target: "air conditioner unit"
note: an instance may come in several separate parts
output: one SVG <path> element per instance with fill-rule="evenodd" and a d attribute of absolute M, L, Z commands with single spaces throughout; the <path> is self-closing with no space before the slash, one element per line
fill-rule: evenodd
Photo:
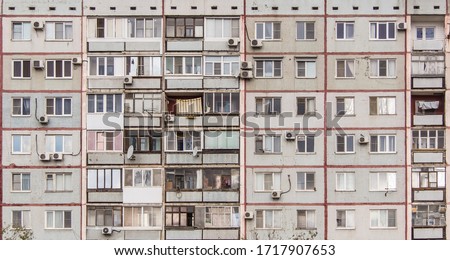
<path fill-rule="evenodd" d="M 400 30 L 406 30 L 407 28 L 407 24 L 403 22 L 397 24 L 397 29 Z"/>
<path fill-rule="evenodd" d="M 242 61 L 241 64 L 241 69 L 244 70 L 248 70 L 252 69 L 252 63 L 247 61 Z"/>
<path fill-rule="evenodd" d="M 43 124 L 47 124 L 49 121 L 49 119 L 47 115 L 43 115 L 38 118 L 39 123 Z"/>
<path fill-rule="evenodd" d="M 40 154 L 39 155 L 39 160 L 42 161 L 50 161 L 51 157 L 50 159 L 50 154 L 48 153 L 42 153 Z"/>
<path fill-rule="evenodd" d="M 295 134 L 292 132 L 285 132 L 285 139 L 290 141 L 295 140 Z"/>
<path fill-rule="evenodd" d="M 53 153 L 52 156 L 52 160 L 58 161 L 62 161 L 63 159 L 63 154 L 61 153 Z"/>
<path fill-rule="evenodd" d="M 76 57 L 72 59 L 72 63 L 75 65 L 81 65 L 82 63 L 82 59 L 80 57 Z"/>
<path fill-rule="evenodd" d="M 362 135 L 361 135 L 359 139 L 359 143 L 362 144 L 367 144 L 369 142 L 367 137 L 366 137 Z"/>
<path fill-rule="evenodd" d="M 175 116 L 172 114 L 165 114 L 164 118 L 165 122 L 174 122 L 175 120 Z"/>
<path fill-rule="evenodd" d="M 248 211 L 244 213 L 244 219 L 253 219 L 254 218 L 254 214 L 255 213 L 251 212 Z"/>
<path fill-rule="evenodd" d="M 127 76 L 125 77 L 123 82 L 125 83 L 123 84 L 130 85 L 133 83 L 133 77 L 131 76 Z"/>
<path fill-rule="evenodd" d="M 253 78 L 253 72 L 250 70 L 242 70 L 240 74 L 240 77 L 244 79 L 249 79 Z"/>
<path fill-rule="evenodd" d="M 37 30 L 43 30 L 44 26 L 44 23 L 43 22 L 35 21 L 33 24 L 33 28 Z"/>
<path fill-rule="evenodd" d="M 231 47 L 237 47 L 239 43 L 239 38 L 231 38 L 229 39 L 228 40 L 228 46 Z"/>
<path fill-rule="evenodd" d="M 111 235 L 112 233 L 112 228 L 110 227 L 106 227 L 102 228 L 102 234 L 105 235 Z"/>
<path fill-rule="evenodd" d="M 42 60 L 34 60 L 33 63 L 33 68 L 38 69 L 43 69 L 44 67 L 44 61 Z"/>
<path fill-rule="evenodd" d="M 262 45 L 262 40 L 254 39 L 252 40 L 251 41 L 251 47 L 254 48 L 261 48 L 263 44 Z"/>
<path fill-rule="evenodd" d="M 271 192 L 272 199 L 279 199 L 281 196 L 281 191 L 275 191 L 275 190 Z"/>

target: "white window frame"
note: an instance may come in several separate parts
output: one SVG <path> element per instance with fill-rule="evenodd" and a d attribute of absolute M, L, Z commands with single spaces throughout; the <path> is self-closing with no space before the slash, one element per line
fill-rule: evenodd
<path fill-rule="evenodd" d="M 45 172 L 46 185 L 45 192 L 69 192 L 73 191 L 73 187 L 72 183 L 73 177 L 72 173 L 64 172 L 47 172 L 46 174 Z M 62 179 L 62 181 L 58 181 L 58 177 Z M 49 186 L 49 182 L 51 182 L 51 187 Z M 58 186 L 62 184 L 62 187 Z"/>
<path fill-rule="evenodd" d="M 71 21 L 46 21 L 45 24 L 45 40 L 48 41 L 72 41 L 73 39 L 73 22 Z M 58 24 L 62 24 L 63 32 L 62 30 L 63 37 L 61 38 L 56 38 L 56 25 Z M 50 27 L 52 27 L 53 31 L 49 31 Z M 70 30 L 68 29 L 70 26 Z"/>
<path fill-rule="evenodd" d="M 14 59 L 11 64 L 12 64 L 11 70 L 12 76 L 11 74 L 12 79 L 31 79 L 31 65 L 32 61 L 30 60 L 20 60 Z M 20 63 L 20 76 L 15 76 L 15 63 Z M 26 63 L 27 63 L 28 69 L 30 75 L 28 76 L 24 76 L 24 69 L 26 65 L 23 64 Z"/>
<path fill-rule="evenodd" d="M 266 60 L 259 59 L 255 60 L 255 78 L 283 78 L 283 63 L 281 59 L 268 59 Z M 279 64 L 279 75 L 275 75 L 277 72 L 278 68 L 275 68 L 276 64 Z M 266 67 L 270 65 L 267 64 L 271 64 L 271 69 L 270 71 L 266 71 Z M 261 69 L 262 69 L 262 74 L 263 75 L 259 75 L 259 73 Z M 259 67 L 260 62 L 261 64 L 262 62 L 262 68 Z"/>
<path fill-rule="evenodd" d="M 417 150 L 428 150 L 445 149 L 445 130 L 443 129 L 422 129 L 418 130 L 412 130 L 412 149 Z M 430 136 L 432 132 L 434 136 Z"/>
<path fill-rule="evenodd" d="M 210 207 L 205 207 L 204 220 L 205 218 L 205 228 L 226 228 L 239 227 L 239 207 L 225 206 L 214 206 Z M 218 222 L 220 223 L 213 223 Z"/>
<path fill-rule="evenodd" d="M 162 207 L 142 206 L 125 206 L 123 209 L 123 227 L 148 228 L 157 228 L 162 226 Z M 129 221 L 128 211 L 131 209 L 131 221 Z M 139 223 L 134 223 L 136 219 Z"/>
<path fill-rule="evenodd" d="M 11 100 L 12 104 L 11 105 L 11 116 L 14 117 L 27 117 L 31 116 L 31 101 L 30 97 L 12 97 Z M 14 114 L 14 107 L 15 109 L 14 102 L 15 100 L 19 100 L 20 102 L 20 113 Z M 28 114 L 24 114 L 25 107 L 24 104 L 24 100 L 28 100 L 28 103 L 30 107 L 28 109 Z"/>
<path fill-rule="evenodd" d="M 356 72 L 355 69 L 356 68 L 354 59 L 337 59 L 336 62 L 336 71 L 335 78 L 342 79 L 354 79 L 355 77 Z M 339 74 L 338 72 L 340 69 L 338 67 L 340 63 L 341 65 L 343 61 L 343 63 L 344 69 L 343 67 L 344 75 L 342 76 L 337 75 Z"/>
<path fill-rule="evenodd" d="M 255 172 L 254 181 L 254 192 L 271 192 L 275 190 L 281 190 L 281 172 Z M 268 184 L 271 186 L 266 188 L 266 177 L 271 179 L 270 183 Z M 261 179 L 263 183 L 260 183 Z"/>
<path fill-rule="evenodd" d="M 296 153 L 299 154 L 312 154 L 316 153 L 315 146 L 315 135 L 297 135 L 296 138 Z M 311 140 L 312 138 L 312 141 L 313 151 L 308 151 L 308 145 Z M 299 150 L 299 142 L 303 142 L 303 145 L 301 145 L 302 150 Z M 302 138 L 303 140 L 303 141 L 301 140 Z"/>
<path fill-rule="evenodd" d="M 436 38 L 436 27 L 434 26 L 418 26 L 417 28 L 416 26 L 416 31 L 415 36 L 416 40 L 435 40 Z M 433 38 L 428 38 L 427 35 L 427 31 L 428 29 L 432 29 L 433 33 Z M 421 30 L 422 36 L 422 38 L 418 38 L 418 34 L 419 30 Z"/>
<path fill-rule="evenodd" d="M 396 59 L 370 59 L 370 78 L 396 78 Z M 386 66 L 385 71 L 386 69 L 386 75 L 381 75 L 382 70 L 380 64 L 385 61 Z M 391 76 L 390 72 L 394 72 Z"/>
<path fill-rule="evenodd" d="M 336 116 L 354 116 L 355 114 L 355 98 L 353 97 L 336 97 Z M 339 106 L 343 106 L 343 109 L 345 110 L 339 110 Z"/>
<path fill-rule="evenodd" d="M 11 146 L 12 148 L 11 153 L 14 154 L 31 154 L 31 135 L 29 134 L 13 134 L 11 140 L 12 140 L 12 144 Z M 20 138 L 20 151 L 14 151 L 14 139 L 16 138 Z M 29 151 L 28 149 L 24 149 L 24 142 L 27 142 L 29 145 Z M 24 139 L 25 137 L 25 141 Z M 27 139 L 29 140 L 26 140 Z"/>
<path fill-rule="evenodd" d="M 396 40 L 397 29 L 396 26 L 396 22 L 378 21 L 376 22 L 370 22 L 369 25 L 369 40 L 375 40 L 375 41 L 379 40 L 383 41 L 388 40 L 386 41 L 392 40 Z M 385 25 L 386 27 L 386 38 L 380 38 L 380 29 L 379 31 L 380 25 Z M 389 36 L 389 27 L 392 26 L 393 26 L 394 36 L 392 37 Z M 373 31 L 375 27 L 375 32 L 373 32 Z"/>
<path fill-rule="evenodd" d="M 336 153 L 341 154 L 351 154 L 356 153 L 355 148 L 355 143 L 356 139 L 354 134 L 347 134 L 341 135 L 337 134 L 336 137 Z M 338 139 L 339 137 L 343 137 L 344 139 L 344 143 L 343 141 L 344 146 L 344 150 L 340 151 L 339 150 L 339 145 L 338 147 L 339 142 Z M 349 148 L 349 140 L 347 139 L 353 139 L 352 141 L 353 145 L 352 145 L 351 149 L 347 149 Z"/>
<path fill-rule="evenodd" d="M 204 75 L 207 76 L 236 76 L 239 74 L 240 68 L 239 70 L 240 60 L 238 56 L 205 56 L 204 59 Z M 215 69 L 216 64 L 220 66 L 220 73 L 216 74 Z M 229 71 L 227 72 L 224 68 L 228 66 L 229 67 Z M 208 70 L 211 65 L 211 72 L 208 72 Z"/>
<path fill-rule="evenodd" d="M 397 228 L 397 210 L 395 209 L 370 209 L 369 212 L 370 212 L 370 216 L 369 220 L 370 224 L 370 229 L 393 229 Z M 390 226 L 389 220 L 390 218 L 390 214 L 392 217 L 392 213 L 394 217 L 394 226 Z M 384 220 L 381 219 L 384 218 Z M 383 214 L 381 213 L 384 212 Z M 373 222 L 375 221 L 376 223 Z"/>
<path fill-rule="evenodd" d="M 316 98 L 314 97 L 297 97 L 297 115 L 305 116 L 310 115 L 315 115 L 316 111 Z M 302 114 L 298 112 L 300 112 L 299 109 L 300 104 L 298 103 L 302 103 L 304 107 L 304 111 L 306 111 Z"/>
<path fill-rule="evenodd" d="M 240 30 L 239 26 L 240 22 L 239 18 L 224 18 L 216 17 L 218 18 L 213 17 L 215 18 L 206 18 L 205 21 L 205 39 L 223 40 L 224 39 L 235 38 L 239 38 Z M 209 27 L 213 25 L 215 30 L 216 26 L 215 22 L 217 22 L 221 23 L 221 25 L 220 36 L 211 36 L 208 31 Z M 228 21 L 229 19 L 231 27 L 228 31 L 230 31 L 232 35 L 227 35 L 225 34 L 225 30 L 226 26 L 225 21 Z M 237 28 L 233 26 L 233 23 L 237 23 Z M 209 21 L 213 20 L 214 25 Z M 216 30 L 214 33 L 218 33 Z M 235 34 L 232 33 L 234 32 Z"/>
<path fill-rule="evenodd" d="M 340 209 L 336 210 L 336 220 L 337 222 L 336 229 L 354 229 L 356 228 L 355 217 L 355 210 L 353 209 Z M 342 223 L 340 227 L 338 222 L 339 218 L 339 213 L 342 212 L 345 214 L 345 223 Z"/>
<path fill-rule="evenodd" d="M 161 38 L 162 32 L 162 19 L 158 18 L 140 17 L 128 17 L 124 19 L 127 25 L 125 34 L 128 39 L 146 39 L 157 38 Z M 143 20 L 143 37 L 138 37 L 137 34 L 138 27 L 137 22 L 137 20 Z M 147 21 L 151 21 L 152 25 L 152 31 L 151 35 L 147 35 Z M 134 35 L 133 37 L 130 31 L 131 29 L 129 25 L 130 23 L 130 19 L 135 21 L 134 22 Z"/>
<path fill-rule="evenodd" d="M 124 185 L 122 175 L 123 170 L 118 168 L 88 168 L 87 171 L 87 180 L 86 184 L 87 190 L 110 191 L 117 191 L 121 190 Z M 111 181 L 107 183 L 108 177 Z"/>
<path fill-rule="evenodd" d="M 45 135 L 45 142 L 46 152 L 51 153 L 55 153 L 72 154 L 73 152 L 73 137 L 72 135 L 68 135 L 62 134 L 63 135 L 57 134 L 58 135 L 48 134 L 50 135 Z M 62 140 L 62 151 L 55 151 L 57 150 L 57 146 L 59 146 L 57 143 L 58 140 Z"/>
<path fill-rule="evenodd" d="M 114 153 L 123 151 L 123 132 L 121 131 L 88 131 L 88 139 L 89 137 L 89 133 L 94 133 L 95 135 L 94 139 L 95 139 L 95 146 L 93 150 L 89 149 L 88 150 L 88 151 L 93 152 L 114 152 Z M 118 135 L 120 135 L 122 139 L 122 144 L 120 148 L 116 149 L 116 145 L 117 145 L 116 139 Z M 112 149 L 107 149 L 108 144 L 112 145 Z M 103 148 L 104 149 L 99 149 L 99 144 L 102 144 Z M 112 133 L 112 138 L 111 136 Z"/>
<path fill-rule="evenodd" d="M 265 40 L 265 41 L 270 40 L 274 41 L 281 40 L 281 22 L 279 21 L 274 21 L 268 22 L 270 21 L 266 21 L 262 22 L 255 22 L 255 37 L 256 39 Z M 280 31 L 279 29 L 278 35 L 279 33 L 279 38 L 275 38 L 275 34 L 274 25 L 277 24 L 278 24 Z M 258 26 L 261 26 L 262 24 L 263 33 L 262 37 L 258 36 Z M 271 35 L 267 34 L 267 33 L 269 30 Z"/>
<path fill-rule="evenodd" d="M 46 73 L 46 79 L 72 79 L 73 75 L 73 71 L 72 60 L 59 59 L 57 60 L 46 60 L 46 67 L 45 65 Z M 56 68 L 59 61 L 61 64 L 61 76 L 57 76 L 56 74 L 57 70 Z M 52 72 L 53 76 L 48 75 L 51 71 L 50 70 L 50 63 L 53 63 L 53 70 Z M 70 66 L 70 75 L 66 75 L 66 66 Z"/>
<path fill-rule="evenodd" d="M 11 227 L 13 228 L 18 227 L 14 225 L 14 212 L 20 212 L 20 227 L 24 228 L 25 229 L 31 229 L 31 211 L 29 210 L 12 210 L 11 213 Z"/>
<path fill-rule="evenodd" d="M 11 192 L 15 193 L 18 192 L 31 192 L 31 174 L 29 173 L 22 173 L 14 172 L 12 173 L 11 174 Z M 20 189 L 15 189 L 14 186 L 15 182 L 14 180 L 14 176 L 19 176 L 19 180 L 18 184 L 20 185 Z M 28 190 L 26 185 L 24 182 L 24 176 L 28 176 Z"/>
<path fill-rule="evenodd" d="M 123 109 L 122 108 L 123 99 L 122 101 L 122 94 L 88 94 L 88 113 L 89 114 L 99 113 L 97 114 L 105 113 L 122 113 Z M 108 101 L 108 97 L 112 97 L 111 96 L 113 97 L 113 101 L 112 106 L 113 106 L 113 111 L 107 111 L 108 109 L 108 104 L 112 105 Z M 99 111 L 100 106 L 101 104 L 101 110 L 103 111 Z M 92 111 L 93 108 L 94 112 L 90 112 L 89 111 Z"/>
<path fill-rule="evenodd" d="M 296 229 L 299 230 L 315 230 L 317 229 L 316 224 L 316 210 L 297 210 L 297 222 Z M 300 214 L 304 214 L 305 222 L 305 226 L 300 226 L 299 219 L 301 217 Z"/>
<path fill-rule="evenodd" d="M 371 135 L 370 138 L 370 153 L 396 153 L 396 148 L 397 144 L 396 135 L 385 135 L 381 134 L 379 135 Z M 373 138 L 376 137 L 377 139 L 377 144 L 376 142 L 377 148 L 377 149 L 378 150 L 374 151 L 372 149 Z M 384 139 L 384 143 L 385 151 L 381 150 L 381 139 Z M 394 150 L 393 151 L 388 148 L 391 146 L 392 138 L 390 137 L 393 137 L 394 146 Z"/>
<path fill-rule="evenodd" d="M 89 67 L 88 76 L 95 77 L 114 77 L 125 76 L 125 72 L 126 66 L 125 61 L 125 57 L 109 56 L 89 56 Z M 104 69 L 102 73 L 100 72 L 100 68 Z"/>
<path fill-rule="evenodd" d="M 46 100 L 46 115 L 51 116 L 72 116 L 72 98 L 70 97 L 47 97 Z M 62 108 L 61 109 L 62 113 L 60 114 L 56 114 L 56 101 L 58 100 L 61 99 L 61 104 Z M 49 100 L 52 100 L 53 102 L 53 111 L 52 113 L 48 113 L 49 111 L 49 103 L 48 105 Z M 70 113 L 65 113 L 66 111 L 66 101 L 69 100 L 70 102 Z"/>
<path fill-rule="evenodd" d="M 31 22 L 29 21 L 12 21 L 11 28 L 11 40 L 14 41 L 30 41 L 31 39 Z M 14 26 L 15 24 L 20 25 L 21 29 L 21 33 L 20 31 L 21 36 L 18 38 L 14 38 L 15 33 L 14 32 Z"/>
<path fill-rule="evenodd" d="M 296 40 L 301 41 L 312 41 L 316 40 L 315 23 L 314 21 L 297 21 L 296 24 Z M 311 25 L 312 23 L 313 29 L 312 31 L 313 36 L 312 38 L 308 38 L 308 32 L 312 32 L 310 31 L 306 30 L 308 29 L 308 25 Z M 302 33 L 303 31 L 303 35 L 299 35 L 301 31 Z M 299 29 L 299 27 L 303 27 L 303 29 Z"/>
<path fill-rule="evenodd" d="M 45 229 L 68 230 L 72 229 L 72 211 L 68 210 L 51 210 L 49 211 L 45 211 Z M 56 227 L 56 222 L 55 220 L 58 214 L 61 214 L 62 220 L 62 227 Z M 69 214 L 70 218 L 70 226 L 66 226 L 66 214 Z M 51 215 L 51 225 L 49 225 L 49 215 Z"/>
<path fill-rule="evenodd" d="M 270 210 L 266 209 L 264 210 L 256 210 L 255 215 L 256 220 L 255 223 L 255 229 L 264 229 L 269 230 L 278 229 L 282 229 L 282 220 L 281 222 L 282 214 L 282 210 L 280 209 L 274 209 Z M 269 217 L 267 216 L 271 213 L 271 224 L 267 221 Z M 262 223 L 259 223 L 257 219 L 262 218 Z M 258 224 L 262 224 L 262 226 L 258 226 Z M 263 214 L 260 216 L 258 215 Z"/>
<path fill-rule="evenodd" d="M 185 75 L 198 76 L 202 76 L 203 71 L 202 64 L 202 57 L 200 56 L 166 56 L 165 65 L 165 75 L 168 76 L 181 76 Z M 175 60 L 181 58 L 182 66 L 182 72 L 180 73 L 175 73 L 176 71 Z M 167 67 L 169 66 L 169 62 L 167 61 L 172 58 L 172 66 L 171 68 Z M 186 71 L 188 67 L 190 67 L 190 72 Z M 190 62 L 190 66 L 187 66 L 189 61 Z"/>
<path fill-rule="evenodd" d="M 296 181 L 297 179 L 296 186 L 296 191 L 300 191 L 303 192 L 307 191 L 312 192 L 316 191 L 316 173 L 314 172 L 297 172 L 296 175 Z M 312 181 L 313 187 L 308 187 L 309 185 L 307 184 L 311 184 L 311 175 L 312 177 Z M 301 186 L 303 185 L 304 187 Z M 308 180 L 309 178 L 309 182 Z"/>
<path fill-rule="evenodd" d="M 89 19 L 89 23 L 91 21 L 95 23 L 94 27 L 95 29 L 95 38 L 102 39 L 107 39 L 118 38 L 116 27 L 117 20 L 121 21 L 120 20 L 119 18 L 103 17 L 98 17 L 100 18 Z M 98 20 L 103 20 L 104 26 L 102 30 L 103 30 L 103 37 L 99 37 L 99 33 Z M 109 30 L 110 31 L 111 31 L 112 35 L 108 35 Z M 112 30 L 109 29 L 110 25 L 112 25 Z"/>
<path fill-rule="evenodd" d="M 340 41 L 345 40 L 354 40 L 355 34 L 355 22 L 353 21 L 337 21 L 336 24 L 336 40 Z M 341 23 L 343 26 L 343 37 L 341 38 L 339 38 L 338 31 L 338 27 Z M 351 27 L 352 28 L 351 30 L 352 32 L 350 36 L 348 30 L 350 30 Z"/>
<path fill-rule="evenodd" d="M 341 192 L 352 192 L 356 191 L 356 176 L 355 172 L 336 172 L 336 190 L 334 191 Z"/>
<path fill-rule="evenodd" d="M 446 169 L 443 167 L 413 167 L 412 170 L 412 189 L 439 189 L 446 188 Z"/>
<path fill-rule="evenodd" d="M 124 187 L 142 188 L 157 187 L 161 187 L 162 185 L 162 177 L 161 169 L 143 168 L 138 168 L 136 169 L 125 169 L 125 176 Z M 131 185 L 127 184 L 127 180 L 131 177 Z M 147 184 L 146 180 L 150 180 Z"/>
<path fill-rule="evenodd" d="M 204 98 L 204 104 L 205 108 L 204 109 L 205 113 L 216 114 L 238 114 L 240 105 L 239 92 L 211 92 L 209 93 L 205 93 Z M 217 96 L 220 96 L 220 107 L 217 112 L 218 105 L 217 107 L 216 101 Z M 212 101 L 212 104 L 209 102 Z"/>
<path fill-rule="evenodd" d="M 317 78 L 317 64 L 316 59 L 296 59 L 296 78 L 305 79 L 312 79 Z M 300 66 L 303 62 L 304 64 L 304 75 L 300 75 Z M 312 67 L 308 66 L 308 64 L 313 64 L 313 70 Z"/>
<path fill-rule="evenodd" d="M 162 57 L 158 56 L 126 56 L 125 59 L 125 74 L 129 76 L 138 77 L 157 77 L 162 75 L 162 69 L 161 71 L 162 63 Z"/>
<path fill-rule="evenodd" d="M 281 135 L 275 134 L 273 135 L 259 135 L 255 136 L 255 153 L 258 154 L 281 154 L 282 152 L 282 148 Z M 262 140 L 262 151 L 258 150 L 256 150 L 256 142 L 261 142 Z M 280 148 L 280 151 L 276 151 L 275 147 L 277 146 Z M 278 146 L 276 142 L 280 142 Z"/>
<path fill-rule="evenodd" d="M 369 191 L 374 192 L 393 192 L 397 190 L 397 173 L 395 172 L 370 172 L 369 175 Z"/>
<path fill-rule="evenodd" d="M 396 115 L 396 97 L 370 97 L 369 100 L 369 105 L 370 115 Z M 373 101 L 373 99 L 376 99 L 376 111 L 372 111 L 370 107 Z M 389 104 L 393 104 L 393 108 L 389 109 Z M 380 108 L 384 106 L 383 110 Z M 389 111 L 389 110 L 393 110 L 394 111 Z"/>
<path fill-rule="evenodd" d="M 255 100 L 256 108 L 255 110 L 258 115 L 275 115 L 280 114 L 282 110 L 281 107 L 281 97 L 256 97 Z M 276 111 L 276 109 L 275 105 L 278 101 L 279 105 L 279 111 Z M 270 109 L 266 109 L 267 106 Z M 269 111 L 265 112 L 267 111 L 265 110 L 271 110 Z"/>
<path fill-rule="evenodd" d="M 198 151 L 202 150 L 204 145 L 203 142 L 204 138 L 203 133 L 203 131 L 166 131 L 165 138 L 165 151 L 170 152 L 192 152 L 195 146 L 196 147 L 197 147 Z M 183 136 L 182 138 L 183 140 L 183 150 L 178 150 L 177 145 L 178 135 L 176 134 L 180 132 L 182 132 Z M 169 146 L 170 138 L 174 138 L 173 142 L 175 147 L 174 148 L 176 149 L 169 149 Z M 196 139 L 197 137 L 194 136 L 194 132 L 198 133 L 199 134 L 199 139 L 201 140 Z M 190 143 L 192 147 L 191 148 L 187 148 L 187 143 Z M 200 146 L 196 146 L 196 142 L 198 143 L 199 140 L 200 142 Z"/>

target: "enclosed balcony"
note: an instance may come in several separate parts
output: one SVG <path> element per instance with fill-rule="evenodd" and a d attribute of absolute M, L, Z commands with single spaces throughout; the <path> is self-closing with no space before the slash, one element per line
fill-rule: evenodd
<path fill-rule="evenodd" d="M 429 53 L 427 54 L 419 54 L 421 55 L 414 54 L 411 58 L 411 73 L 412 79 L 411 81 L 413 89 L 441 89 L 445 87 L 445 59 L 443 53 Z"/>
<path fill-rule="evenodd" d="M 411 100 L 413 115 L 413 126 L 439 126 L 443 125 L 444 121 L 444 113 L 445 107 L 444 96 L 440 94 L 436 95 L 412 95 Z"/>

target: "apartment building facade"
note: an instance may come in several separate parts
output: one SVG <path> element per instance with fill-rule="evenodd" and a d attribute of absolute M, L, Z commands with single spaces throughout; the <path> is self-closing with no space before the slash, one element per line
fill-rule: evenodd
<path fill-rule="evenodd" d="M 0 221 L 3 226 L 24 226 L 32 230 L 36 239 L 415 239 L 447 239 L 447 145 L 446 62 L 449 29 L 447 0 L 399 1 L 278 0 L 187 1 L 159 0 L 101 1 L 97 0 L 19 1 L 3 0 L 2 4 L 1 85 L 2 109 L 1 210 Z"/>

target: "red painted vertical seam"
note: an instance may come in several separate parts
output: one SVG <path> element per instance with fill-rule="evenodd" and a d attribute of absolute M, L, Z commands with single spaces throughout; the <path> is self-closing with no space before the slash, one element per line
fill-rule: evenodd
<path fill-rule="evenodd" d="M 246 130 L 243 130 L 243 154 L 244 158 L 243 169 L 243 196 L 243 204 L 244 212 L 246 211 L 247 195 L 247 157 L 246 140 L 247 142 L 246 135 Z M 247 35 L 246 4 L 246 0 L 242 0 L 243 2 L 243 16 L 242 21 L 243 19 L 244 32 L 243 39 L 244 37 L 243 44 L 243 48 L 244 60 L 247 60 L 247 50 L 246 52 Z M 243 80 L 243 100 L 244 98 L 243 107 L 243 111 L 244 111 L 243 115 L 245 116 L 247 111 L 246 110 L 247 99 L 246 84 L 246 80 Z M 245 240 L 247 237 L 246 231 L 247 229 L 247 223 L 244 219 L 243 232 L 244 236 L 243 237 Z M 244 117 L 243 124 L 244 129 L 246 129 L 246 118 Z"/>
<path fill-rule="evenodd" d="M 162 68 L 165 68 L 165 56 L 166 52 L 165 35 L 166 30 L 165 29 L 165 20 L 166 22 L 165 15 L 165 0 L 161 0 L 161 27 L 162 25 L 161 32 L 161 49 L 162 47 L 161 53 L 162 57 L 161 58 L 161 64 Z M 162 195 L 162 205 L 161 209 L 164 215 L 162 216 L 165 216 L 165 207 L 166 201 L 165 190 L 165 180 L 163 184 Z M 162 73 L 162 77 L 160 82 L 161 86 L 161 94 L 165 99 L 165 88 L 166 86 L 165 81 L 165 77 L 164 73 Z M 164 223 L 162 226 L 162 230 L 160 235 L 160 239 L 164 239 L 165 241 L 165 217 L 164 218 Z M 165 154 L 162 150 L 161 155 L 161 164 L 164 162 L 165 165 Z M 164 181 L 166 178 L 165 174 L 166 176 L 165 168 L 164 169 Z M 165 125 L 161 124 L 161 129 L 162 131 Z M 123 174 L 124 176 L 124 172 L 123 170 Z"/>
<path fill-rule="evenodd" d="M 3 150 L 2 148 L 3 144 L 3 120 L 2 116 L 3 108 L 2 103 L 3 105 L 3 29 L 2 31 L 3 25 L 3 1 L 1 0 L 0 7 L 0 67 L 2 68 L 0 72 L 0 231 L 3 230 L 3 213 L 2 215 L 3 209 L 3 160 L 2 162 Z M 2 236 L 0 232 L 0 240 L 2 240 Z"/>
<path fill-rule="evenodd" d="M 405 159 L 404 165 L 405 163 L 405 178 L 404 176 L 405 184 L 404 182 L 405 188 L 405 204 L 404 208 L 405 216 L 405 221 L 404 225 L 405 231 L 405 240 L 408 240 L 408 182 L 408 154 L 409 154 L 406 150 L 408 146 L 408 139 L 407 141 L 408 133 L 408 128 L 407 128 L 409 117 L 406 113 L 407 109 L 407 105 L 408 83 L 407 63 L 408 64 L 407 57 L 408 47 L 407 43 L 408 39 L 408 33 L 409 29 L 405 32 L 404 47 L 404 60 L 405 58 L 404 67 L 404 109 L 405 113 L 404 124 L 404 129 L 405 133 L 404 134 Z M 409 1 L 405 0 L 405 13 L 404 18 L 406 23 L 408 15 L 407 12 L 408 2 Z"/>
<path fill-rule="evenodd" d="M 81 35 L 80 39 L 81 57 L 82 62 L 80 67 L 81 71 L 80 90 L 80 102 L 81 102 L 80 106 L 81 110 L 80 127 L 81 127 L 80 134 L 80 148 L 81 152 L 80 175 L 80 219 L 79 217 L 80 225 L 80 240 L 83 240 L 83 230 L 85 229 L 83 225 L 83 209 L 86 204 L 83 204 L 83 195 L 87 193 L 83 186 L 83 176 L 84 162 L 86 162 L 85 158 L 85 150 L 83 144 L 83 119 L 85 115 L 83 110 L 84 98 L 83 86 L 84 78 L 84 62 L 83 64 L 84 46 L 84 0 L 81 0 L 81 14 L 80 19 Z"/>
<path fill-rule="evenodd" d="M 324 76 L 323 74 L 324 80 L 324 113 L 323 117 L 324 123 L 324 178 L 324 239 L 327 240 L 328 238 L 328 197 L 327 199 L 328 193 L 328 182 L 327 177 L 328 179 L 327 155 L 327 113 L 327 94 L 328 72 L 328 65 L 327 42 L 327 29 L 328 25 L 327 6 L 327 0 L 324 0 L 324 59 Z"/>

